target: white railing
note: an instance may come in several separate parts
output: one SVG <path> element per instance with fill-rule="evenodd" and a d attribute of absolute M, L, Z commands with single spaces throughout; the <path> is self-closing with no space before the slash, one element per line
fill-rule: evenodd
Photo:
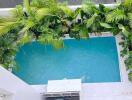
<path fill-rule="evenodd" d="M 108 7 L 112 8 L 117 6 L 119 4 L 103 4 L 107 7 Z M 74 10 L 81 7 L 81 5 L 72 5 L 74 6 L 70 6 L 68 7 Z M 100 5 L 97 4 L 96 6 L 98 7 Z"/>

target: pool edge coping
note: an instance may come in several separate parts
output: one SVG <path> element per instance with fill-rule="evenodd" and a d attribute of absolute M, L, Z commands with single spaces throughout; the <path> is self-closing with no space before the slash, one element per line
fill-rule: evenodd
<path fill-rule="evenodd" d="M 124 61 L 124 59 L 125 58 L 121 57 L 121 50 L 123 49 L 121 45 L 118 44 L 122 41 L 121 36 L 122 35 L 118 35 L 116 36 L 115 37 L 116 44 L 118 56 L 119 66 L 120 74 L 121 82 L 130 82 L 128 79 L 128 75 Z"/>

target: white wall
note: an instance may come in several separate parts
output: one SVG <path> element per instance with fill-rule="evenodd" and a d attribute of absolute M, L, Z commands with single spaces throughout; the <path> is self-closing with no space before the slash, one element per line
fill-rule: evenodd
<path fill-rule="evenodd" d="M 14 9 L 12 8 L 1 8 L 0 11 L 0 16 L 3 16 L 1 17 L 5 16 L 9 16 L 10 14 L 10 10 Z"/>
<path fill-rule="evenodd" d="M 10 92 L 10 94 L 11 92 L 13 96 L 13 100 L 42 100 L 41 97 L 41 95 L 34 89 L 29 85 L 27 84 L 17 77 L 2 67 L 0 65 L 0 88 Z"/>
<path fill-rule="evenodd" d="M 10 10 L 14 9 L 12 8 L 0 8 L 0 16 L 9 16 L 10 14 Z M 79 7 L 81 7 L 81 5 L 75 5 L 73 6 L 67 6 L 70 8 L 74 10 Z M 103 4 L 108 7 L 112 7 L 112 8 L 118 5 L 119 4 Z M 97 4 L 96 6 L 98 6 Z"/>

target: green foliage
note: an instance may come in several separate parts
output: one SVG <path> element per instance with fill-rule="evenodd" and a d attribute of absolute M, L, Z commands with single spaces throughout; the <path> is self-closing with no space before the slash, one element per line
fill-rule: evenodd
<path fill-rule="evenodd" d="M 125 20 L 126 19 L 126 15 L 125 15 L 124 11 L 117 8 L 118 9 L 116 9 L 112 11 L 106 15 L 106 22 L 118 22 L 122 20 Z"/>
<path fill-rule="evenodd" d="M 82 6 L 82 10 L 86 13 L 90 15 L 95 13 L 94 12 L 94 11 L 96 8 L 95 4 L 88 0 L 84 1 L 84 2 Z"/>
<path fill-rule="evenodd" d="M 37 10 L 35 18 L 39 21 L 46 16 L 50 14 L 50 9 L 48 8 L 41 8 Z"/>
<path fill-rule="evenodd" d="M 57 1 L 56 0 L 32 0 L 31 5 L 33 7 L 41 8 L 45 8 L 54 7 L 52 8 L 56 7 L 57 3 Z"/>
<path fill-rule="evenodd" d="M 123 6 L 130 10 L 131 10 L 132 6 L 132 0 L 124 0 L 124 2 L 122 4 Z"/>
<path fill-rule="evenodd" d="M 100 23 L 101 26 L 105 28 L 111 28 L 109 29 L 113 28 L 110 24 L 106 23 Z"/>
<path fill-rule="evenodd" d="M 0 23 L 0 33 L 1 31 L 0 35 L 2 35 L 13 29 L 14 29 L 14 26 L 15 28 L 18 24 L 19 23 L 15 22 L 11 21 L 13 22 L 4 22 Z"/>
<path fill-rule="evenodd" d="M 126 27 L 121 24 L 118 25 L 119 29 L 123 30 L 122 31 L 122 34 L 126 37 L 128 37 L 130 33 L 126 28 Z"/>
<path fill-rule="evenodd" d="M 128 75 L 130 81 L 132 81 L 132 73 L 131 71 Z"/>
<path fill-rule="evenodd" d="M 59 6 L 59 7 L 67 16 L 72 17 L 74 16 L 74 12 L 69 8 L 65 6 L 61 5 L 63 6 Z"/>
<path fill-rule="evenodd" d="M 30 5 L 30 1 L 28 0 L 24 0 L 24 3 L 23 1 L 25 9 L 28 14 L 32 13 L 31 12 Z"/>
<path fill-rule="evenodd" d="M 17 37 L 18 39 L 18 34 L 16 34 L 20 27 L 16 27 L 18 28 L 12 30 L 7 33 L 2 35 L 1 37 L 0 35 L 0 42 L 1 40 L 0 45 L 0 64 L 1 64 L 6 68 L 12 67 L 16 66 L 16 63 L 14 59 L 17 51 L 18 51 L 18 47 L 16 43 Z"/>
<path fill-rule="evenodd" d="M 132 13 L 128 13 L 128 18 L 130 27 L 132 28 Z"/>
<path fill-rule="evenodd" d="M 88 33 L 88 29 L 82 25 L 82 27 L 79 32 L 80 37 L 84 39 L 87 39 L 89 37 Z"/>
<path fill-rule="evenodd" d="M 56 49 L 63 48 L 64 46 L 63 40 L 61 39 L 53 39 L 52 44 L 52 46 Z"/>
<path fill-rule="evenodd" d="M 33 36 L 29 34 L 28 33 L 27 31 L 22 38 L 19 38 L 19 40 L 17 42 L 18 45 L 21 46 L 29 42 L 33 42 L 32 41 Z"/>
<path fill-rule="evenodd" d="M 93 16 L 88 19 L 87 18 L 86 24 L 87 22 L 87 28 L 88 28 L 93 24 L 94 24 L 98 15 L 95 13 Z"/>
<path fill-rule="evenodd" d="M 125 63 L 127 67 L 127 70 L 132 70 L 132 51 L 130 51 L 129 54 L 128 58 L 125 60 Z"/>
<path fill-rule="evenodd" d="M 21 5 L 17 5 L 16 8 L 15 8 L 12 10 L 11 11 L 12 18 L 18 18 L 19 20 L 23 18 L 23 7 Z"/>

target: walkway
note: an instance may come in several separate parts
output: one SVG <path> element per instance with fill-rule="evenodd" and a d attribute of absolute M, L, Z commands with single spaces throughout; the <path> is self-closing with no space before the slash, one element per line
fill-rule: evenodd
<path fill-rule="evenodd" d="M 112 83 L 83 83 L 82 86 L 81 96 L 80 100 L 132 100 L 132 83 L 131 83 L 116 82 Z M 46 90 L 46 85 L 32 85 L 32 87 L 36 89 L 39 93 L 43 94 Z"/>

